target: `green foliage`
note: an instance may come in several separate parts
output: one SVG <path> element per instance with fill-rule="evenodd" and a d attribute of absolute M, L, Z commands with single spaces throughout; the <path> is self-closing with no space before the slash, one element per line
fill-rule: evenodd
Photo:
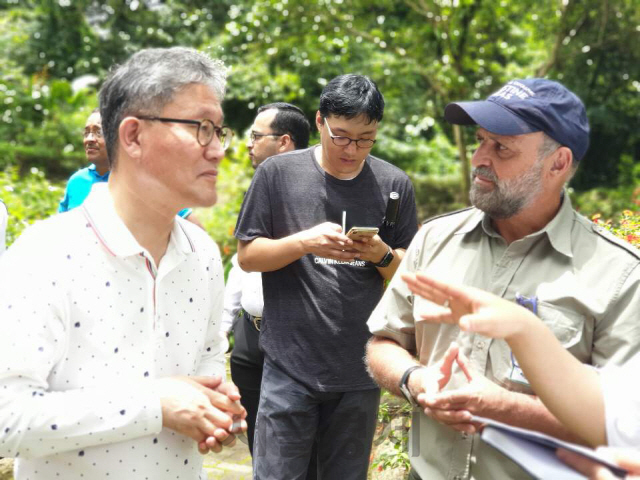
<path fill-rule="evenodd" d="M 0 103 L 3 107 L 0 125 L 0 169 L 17 164 L 23 173 L 32 167 L 36 167 L 57 178 L 65 177 L 70 171 L 74 170 L 84 162 L 81 132 L 88 114 L 97 104 L 94 92 L 86 89 L 75 91 L 66 79 L 50 78 L 46 71 L 27 75 L 24 72 L 24 65 L 20 60 L 0 55 L 0 68 L 4 72 L 0 84 Z M 21 51 L 25 41 L 23 29 L 28 29 L 24 20 L 13 11 L 0 15 L 0 49 L 8 52 Z"/>
<path fill-rule="evenodd" d="M 253 172 L 245 143 L 240 139 L 235 139 L 233 148 L 228 151 L 220 166 L 217 185 L 218 191 L 218 199 L 216 205 L 207 209 L 199 209 L 195 212 L 205 229 L 216 242 L 220 248 L 226 273 L 230 267 L 230 260 L 237 247 L 237 242 L 233 235 L 237 218 L 245 193 L 249 186 Z"/>
<path fill-rule="evenodd" d="M 613 190 L 597 189 L 573 196 L 573 201 L 582 206 L 582 213 L 589 217 L 596 223 L 602 225 L 618 237 L 640 248 L 640 186 L 633 189 L 627 189 Z"/>
<path fill-rule="evenodd" d="M 428 176 L 412 175 L 412 180 L 415 189 L 418 214 L 418 221 L 421 222 L 437 215 L 465 208 L 467 204 L 468 193 L 461 182 L 459 177 L 450 175 L 448 176 Z"/>
<path fill-rule="evenodd" d="M 411 465 L 407 451 L 412 410 L 409 404 L 404 400 L 394 396 L 385 390 L 381 395 L 381 401 L 378 413 L 378 428 L 373 443 L 375 447 L 383 445 L 383 451 L 374 457 L 372 461 L 372 468 L 381 471 L 388 469 L 395 469 L 402 468 L 406 473 Z"/>
<path fill-rule="evenodd" d="M 202 49 L 225 60 L 232 68 L 225 108 L 229 125 L 240 131 L 248 127 L 259 104 L 280 100 L 296 103 L 313 118 L 320 91 L 330 78 L 346 72 L 364 73 L 376 80 L 388 101 L 375 154 L 414 174 L 463 175 L 450 126 L 442 118 L 443 107 L 452 100 L 484 98 L 508 78 L 537 75 L 556 78 L 577 92 L 585 100 L 592 129 L 591 147 L 573 183 L 575 190 L 633 184 L 638 181 L 640 133 L 634 126 L 640 105 L 640 50 L 627 47 L 639 39 L 640 10 L 635 0 L 599 1 L 524 0 L 520 2 L 463 0 L 379 1 L 277 0 L 238 1 L 166 0 L 159 2 L 97 0 L 58 1 L 31 0 L 0 0 L 0 67 L 4 73 L 0 88 L 3 121 L 0 125 L 0 166 L 7 163 L 39 166 L 58 176 L 67 175 L 82 163 L 78 130 L 95 101 L 93 89 L 78 94 L 79 79 L 97 87 L 110 67 L 144 47 L 187 45 Z"/>
<path fill-rule="evenodd" d="M 9 218 L 6 241 L 8 246 L 14 241 L 27 226 L 32 224 L 36 221 L 49 217 L 57 211 L 58 204 L 64 192 L 61 186 L 50 183 L 45 177 L 43 172 L 34 167 L 24 177 L 20 177 L 15 167 L 0 172 L 0 194 L 9 211 Z"/>
<path fill-rule="evenodd" d="M 571 197 L 573 207 L 583 215 L 587 217 L 591 217 L 596 214 L 600 214 L 604 218 L 611 218 L 625 210 L 635 210 L 639 209 L 640 191 L 637 187 L 625 187 L 615 189 L 601 188 L 597 188 L 584 192 L 576 192 L 572 189 L 569 190 Z"/>

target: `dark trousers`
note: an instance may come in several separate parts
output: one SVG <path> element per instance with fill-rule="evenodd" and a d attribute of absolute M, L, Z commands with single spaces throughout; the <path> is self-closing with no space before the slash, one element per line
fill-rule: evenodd
<path fill-rule="evenodd" d="M 250 316 L 244 310 L 241 315 L 236 321 L 233 328 L 235 344 L 230 359 L 231 378 L 240 391 L 242 405 L 248 411 L 246 420 L 248 426 L 247 435 L 251 456 L 254 451 L 254 441 L 256 420 L 259 404 L 264 357 L 259 348 L 259 332 L 255 327 Z M 314 443 L 309 461 L 309 469 L 305 480 L 317 480 L 317 457 L 316 444 Z"/>
<path fill-rule="evenodd" d="M 366 480 L 368 471 L 369 459 L 377 417 L 380 395 L 380 389 L 348 392 L 322 392 L 311 389 L 293 379 L 266 358 L 264 366 L 259 412 L 256 426 L 255 451 L 253 458 L 254 480 L 303 480 L 307 472 L 313 442 L 317 442 L 318 478 L 322 480 Z"/>
<path fill-rule="evenodd" d="M 262 353 L 259 349 L 259 332 L 250 320 L 249 315 L 244 312 L 234 324 L 234 347 L 231 354 L 230 363 L 231 376 L 234 383 L 238 388 L 240 392 L 242 404 L 247 411 L 247 416 L 246 420 L 248 425 L 247 437 L 251 454 L 253 454 L 254 430 L 260 394 L 260 389 L 264 358 Z"/>

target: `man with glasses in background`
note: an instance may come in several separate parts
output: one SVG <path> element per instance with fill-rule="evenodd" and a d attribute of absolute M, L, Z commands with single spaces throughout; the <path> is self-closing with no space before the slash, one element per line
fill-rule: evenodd
<path fill-rule="evenodd" d="M 91 113 L 86 122 L 83 134 L 83 143 L 87 160 L 91 162 L 89 166 L 75 172 L 68 180 L 64 196 L 59 205 L 58 212 L 60 213 L 68 211 L 81 205 L 89 194 L 94 184 L 108 181 L 110 170 L 105 143 L 103 135 L 100 110 L 96 108 Z M 179 211 L 178 215 L 200 226 L 199 222 L 190 207 Z"/>
<path fill-rule="evenodd" d="M 16 457 L 15 480 L 32 479 L 144 478 L 197 480 L 204 477 L 201 454 L 233 444 L 235 434 L 247 427 L 236 387 L 224 381 L 227 341 L 221 331 L 224 274 L 218 248 L 203 230 L 176 216 L 181 207 L 211 207 L 216 201 L 218 168 L 232 135 L 223 125 L 222 103 L 226 80 L 226 67 L 205 55 L 186 48 L 141 50 L 112 72 L 100 91 L 102 126 L 111 171 L 108 183 L 96 184 L 82 206 L 28 228 L 0 259 L 0 308 L 3 324 L 12 334 L 0 337 L 0 456 Z"/>
<path fill-rule="evenodd" d="M 263 163 L 257 170 L 241 209 L 235 234 L 239 241 L 238 263 L 245 271 L 263 271 L 264 307 L 259 343 L 265 355 L 260 402 L 254 442 L 254 479 L 305 479 L 313 443 L 317 441 L 319 479 L 366 479 L 370 452 L 376 422 L 380 391 L 368 375 L 363 360 L 365 345 L 370 336 L 366 326 L 366 320 L 381 296 L 385 279 L 391 278 L 417 229 L 414 189 L 405 173 L 370 154 L 384 110 L 384 100 L 375 83 L 362 75 L 342 75 L 329 82 L 322 92 L 315 123 L 320 133 L 320 145 L 308 149 L 280 154 Z M 382 225 L 391 191 L 399 194 L 399 212 L 394 227 Z M 349 238 L 344 230 L 350 227 L 380 227 L 379 234 L 357 241 Z"/>
<path fill-rule="evenodd" d="M 233 328 L 234 336 L 234 346 L 230 360 L 231 378 L 240 390 L 243 405 L 247 411 L 249 452 L 253 453 L 254 428 L 258 407 L 264 358 L 258 344 L 260 324 L 263 312 L 262 278 L 260 272 L 245 272 L 238 266 L 237 255 L 234 255 L 225 290 L 225 313 L 223 319 L 223 330 L 226 332 Z M 291 104 L 282 102 L 277 102 L 261 106 L 251 128 L 247 145 L 254 169 L 268 158 L 285 152 L 307 148 L 310 134 L 310 125 L 301 109 Z M 311 460 L 315 466 L 314 454 Z"/>
<path fill-rule="evenodd" d="M 98 107 L 91 112 L 86 122 L 83 134 L 83 144 L 85 151 L 86 158 L 92 164 L 87 167 L 77 171 L 68 180 L 64 197 L 60 202 L 58 212 L 65 212 L 81 205 L 90 192 L 94 183 L 103 182 L 107 182 L 109 175 L 109 166 L 105 144 L 102 132 L 101 116 Z"/>
<path fill-rule="evenodd" d="M 253 168 L 256 169 L 263 161 L 272 156 L 289 151 L 308 148 L 310 125 L 301 109 L 291 104 L 283 102 L 276 102 L 259 107 L 251 129 L 247 145 Z"/>

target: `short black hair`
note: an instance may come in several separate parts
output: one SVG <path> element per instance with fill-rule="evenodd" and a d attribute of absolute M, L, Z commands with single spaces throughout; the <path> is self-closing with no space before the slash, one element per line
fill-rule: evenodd
<path fill-rule="evenodd" d="M 288 134 L 291 138 L 296 149 L 303 149 L 308 147 L 310 132 L 310 124 L 303 111 L 296 106 L 285 102 L 277 102 L 264 105 L 258 108 L 257 113 L 259 114 L 267 110 L 276 109 L 277 112 L 270 126 L 274 133 L 284 134 Z"/>
<path fill-rule="evenodd" d="M 368 76 L 353 74 L 346 74 L 334 78 L 325 86 L 321 94 L 319 110 L 322 117 L 326 118 L 330 115 L 343 117 L 350 119 L 364 114 L 369 123 L 382 121 L 384 109 L 384 99 L 376 84 Z"/>

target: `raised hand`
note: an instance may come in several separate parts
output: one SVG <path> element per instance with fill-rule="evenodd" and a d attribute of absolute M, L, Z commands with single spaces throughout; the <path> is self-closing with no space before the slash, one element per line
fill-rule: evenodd
<path fill-rule="evenodd" d="M 441 306 L 421 314 L 422 320 L 432 323 L 445 323 L 458 324 L 463 331 L 479 333 L 486 336 L 508 340 L 524 331 L 529 321 L 538 322 L 538 318 L 529 311 L 515 303 L 507 301 L 490 293 L 476 288 L 464 286 L 455 286 L 435 279 L 422 273 L 402 275 L 403 279 L 413 293 Z"/>

